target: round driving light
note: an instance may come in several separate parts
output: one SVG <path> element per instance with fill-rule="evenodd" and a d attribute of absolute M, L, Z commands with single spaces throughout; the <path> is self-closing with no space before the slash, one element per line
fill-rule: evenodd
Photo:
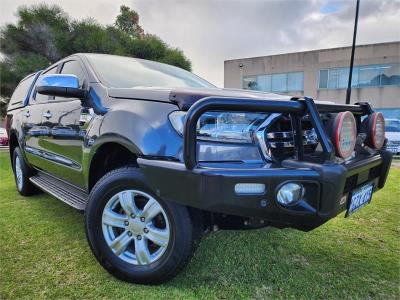
<path fill-rule="evenodd" d="M 385 123 L 383 114 L 380 112 L 375 112 L 369 116 L 363 121 L 362 126 L 362 132 L 367 133 L 367 137 L 365 143 L 369 146 L 375 148 L 379 150 L 383 147 L 385 139 Z"/>
<path fill-rule="evenodd" d="M 338 113 L 332 120 L 330 127 L 330 133 L 332 143 L 334 144 L 337 156 L 343 158 L 347 158 L 351 156 L 353 152 L 356 143 L 357 133 L 357 128 L 355 119 L 352 113 L 348 111 Z"/>
<path fill-rule="evenodd" d="M 277 200 L 280 204 L 285 205 L 289 205 L 294 203 L 298 201 L 303 197 L 305 193 L 305 189 L 302 184 L 294 183 L 287 183 L 280 187 L 277 194 Z"/>

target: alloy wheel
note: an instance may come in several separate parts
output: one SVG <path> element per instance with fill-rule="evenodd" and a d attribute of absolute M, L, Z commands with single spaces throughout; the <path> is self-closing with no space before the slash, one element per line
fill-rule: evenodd
<path fill-rule="evenodd" d="M 104 238 L 111 251 L 121 259 L 133 265 L 147 265 L 152 263 L 159 259 L 165 252 L 168 246 L 170 239 L 170 225 L 166 213 L 163 208 L 155 198 L 146 193 L 136 190 L 124 190 L 110 198 L 104 208 L 102 218 L 102 229 Z"/>
<path fill-rule="evenodd" d="M 21 166 L 21 162 L 19 156 L 16 156 L 15 161 L 15 173 L 18 190 L 22 190 L 23 184 L 23 174 Z"/>

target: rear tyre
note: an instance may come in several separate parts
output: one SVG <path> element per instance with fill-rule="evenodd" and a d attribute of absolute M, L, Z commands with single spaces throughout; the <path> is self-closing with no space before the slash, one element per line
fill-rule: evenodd
<path fill-rule="evenodd" d="M 20 194 L 24 196 L 29 196 L 34 194 L 38 192 L 38 189 L 29 181 L 29 177 L 32 175 L 32 171 L 26 163 L 22 155 L 21 151 L 17 146 L 13 153 L 13 171 L 17 189 Z"/>
<path fill-rule="evenodd" d="M 92 189 L 85 212 L 86 235 L 90 246 L 97 260 L 109 273 L 122 280 L 130 282 L 146 284 L 158 284 L 171 279 L 179 273 L 188 263 L 194 250 L 197 227 L 190 216 L 188 209 L 184 206 L 161 200 L 146 185 L 142 174 L 137 168 L 127 167 L 114 170 L 105 175 Z"/>

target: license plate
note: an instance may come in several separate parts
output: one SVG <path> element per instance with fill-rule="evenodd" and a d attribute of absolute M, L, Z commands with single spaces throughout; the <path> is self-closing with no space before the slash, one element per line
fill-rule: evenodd
<path fill-rule="evenodd" d="M 371 201 L 374 184 L 372 182 L 362 186 L 352 191 L 350 204 L 346 214 L 346 217 L 351 214 L 368 204 Z"/>

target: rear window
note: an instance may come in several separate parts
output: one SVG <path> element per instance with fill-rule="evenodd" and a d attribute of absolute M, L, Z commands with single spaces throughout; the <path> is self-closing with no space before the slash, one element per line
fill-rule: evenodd
<path fill-rule="evenodd" d="M 9 106 L 8 109 L 12 109 L 20 107 L 22 107 L 28 95 L 29 90 L 33 82 L 35 77 L 33 73 L 20 82 L 18 86 L 16 88 L 10 100 Z"/>

